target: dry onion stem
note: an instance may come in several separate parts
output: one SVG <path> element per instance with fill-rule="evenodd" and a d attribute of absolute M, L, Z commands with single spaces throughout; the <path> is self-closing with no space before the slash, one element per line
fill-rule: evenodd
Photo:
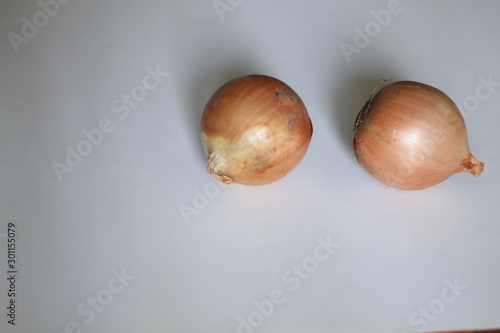
<path fill-rule="evenodd" d="M 415 190 L 427 188 L 443 181 L 454 173 L 463 172 L 479 177 L 485 165 L 473 157 L 469 149 L 465 124 L 459 110 L 450 98 L 439 89 L 417 82 L 401 81 L 386 85 L 377 94 L 372 95 L 358 115 L 355 125 L 355 135 L 353 146 L 358 162 L 375 177 L 387 185 L 404 190 Z"/>
<path fill-rule="evenodd" d="M 250 75 L 229 81 L 216 91 L 207 103 L 201 121 L 201 138 L 203 147 L 208 159 L 206 168 L 217 180 L 230 185 L 237 183 L 249 185 L 260 185 L 274 182 L 288 174 L 300 161 L 306 153 L 312 134 L 312 124 L 302 100 L 291 88 L 281 81 L 271 77 L 262 75 Z"/>

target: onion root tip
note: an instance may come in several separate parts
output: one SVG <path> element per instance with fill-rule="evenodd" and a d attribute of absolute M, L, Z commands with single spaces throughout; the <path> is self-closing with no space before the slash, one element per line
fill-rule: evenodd
<path fill-rule="evenodd" d="M 474 156 L 470 155 L 469 159 L 465 160 L 462 162 L 463 170 L 468 174 L 470 174 L 476 177 L 480 176 L 484 169 L 484 163 L 477 160 Z"/>

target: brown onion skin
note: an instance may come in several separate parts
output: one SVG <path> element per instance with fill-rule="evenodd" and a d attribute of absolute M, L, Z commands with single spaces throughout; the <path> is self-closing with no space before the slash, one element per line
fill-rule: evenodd
<path fill-rule="evenodd" d="M 387 185 L 404 190 L 419 190 L 433 186 L 443 181 L 455 173 L 464 172 L 479 176 L 485 164 L 476 160 L 469 149 L 465 124 L 460 111 L 450 98 L 440 90 L 425 84 L 411 81 L 399 81 L 387 85 L 369 100 L 358 116 L 353 144 L 354 152 L 358 161 L 368 172 Z"/>
<path fill-rule="evenodd" d="M 217 90 L 206 104 L 201 121 L 201 138 L 203 147 L 208 159 L 206 168 L 216 179 L 226 184 L 264 185 L 277 181 L 294 169 L 304 156 L 308 148 L 313 130 L 312 124 L 304 104 L 296 92 L 283 82 L 275 78 L 263 75 L 249 75 L 229 81 Z"/>

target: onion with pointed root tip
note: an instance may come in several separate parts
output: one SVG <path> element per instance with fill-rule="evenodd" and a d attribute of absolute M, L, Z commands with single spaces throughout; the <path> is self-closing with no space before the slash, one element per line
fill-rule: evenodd
<path fill-rule="evenodd" d="M 353 147 L 358 161 L 368 172 L 387 185 L 404 190 L 416 190 L 428 188 L 443 181 L 455 173 L 464 172 L 478 177 L 484 169 L 484 164 L 476 159 L 470 152 L 464 120 L 458 108 L 446 94 L 435 88 L 425 84 L 409 81 L 400 81 L 386 85 L 377 93 L 372 95 L 358 115 L 355 123 Z"/>
<path fill-rule="evenodd" d="M 229 81 L 217 90 L 206 104 L 201 121 L 201 141 L 208 160 L 207 165 L 208 172 L 216 179 L 226 184 L 262 185 L 277 181 L 289 173 L 301 161 L 307 150 L 312 136 L 312 124 L 304 104 L 295 91 L 278 79 L 263 75 L 249 75 Z"/>

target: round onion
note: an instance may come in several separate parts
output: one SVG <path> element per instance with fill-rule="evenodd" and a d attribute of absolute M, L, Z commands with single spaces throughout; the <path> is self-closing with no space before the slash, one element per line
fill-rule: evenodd
<path fill-rule="evenodd" d="M 436 185 L 455 173 L 464 172 L 479 177 L 485 165 L 474 158 L 469 149 L 465 124 L 458 108 L 448 96 L 438 89 L 418 82 L 401 81 L 386 85 L 376 94 L 370 98 L 358 115 L 355 125 L 355 135 L 353 144 L 354 152 L 359 163 L 376 178 L 388 185 L 399 189 L 410 190 L 424 189 Z"/>
<path fill-rule="evenodd" d="M 207 169 L 216 179 L 226 184 L 232 185 L 236 183 L 250 185 L 259 185 L 266 184 L 279 180 L 291 171 L 301 161 L 307 150 L 312 134 L 312 124 L 302 100 L 288 85 L 277 79 L 262 75 L 249 75 L 229 81 L 217 90 L 207 103 L 201 121 L 201 140 L 207 159 Z"/>

